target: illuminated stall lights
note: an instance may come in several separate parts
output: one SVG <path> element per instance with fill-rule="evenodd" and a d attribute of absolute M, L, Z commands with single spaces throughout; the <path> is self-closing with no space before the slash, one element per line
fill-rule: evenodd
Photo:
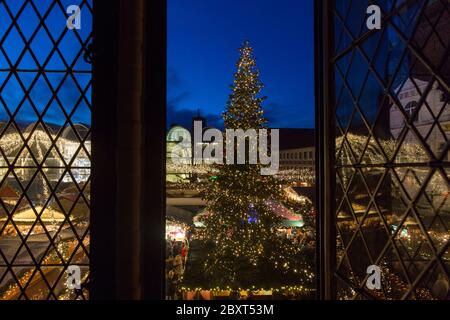
<path fill-rule="evenodd" d="M 51 208 L 47 208 L 43 210 L 42 206 L 37 206 L 33 208 L 35 209 L 30 208 L 14 214 L 13 217 L 14 222 L 19 223 L 34 223 L 37 218 L 37 214 L 41 214 L 40 216 L 40 220 L 45 223 L 62 222 L 65 220 L 65 215 L 60 212 Z"/>
<path fill-rule="evenodd" d="M 168 240 L 183 241 L 186 239 L 186 234 L 188 227 L 188 225 L 184 223 L 177 221 L 173 219 L 167 219 L 166 222 L 166 239 Z"/>

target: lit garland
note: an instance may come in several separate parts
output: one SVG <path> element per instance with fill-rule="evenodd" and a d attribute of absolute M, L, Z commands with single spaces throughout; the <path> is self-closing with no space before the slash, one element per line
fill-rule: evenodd
<path fill-rule="evenodd" d="M 237 293 L 241 294 L 244 293 L 248 295 L 249 293 L 256 294 L 266 293 L 273 294 L 271 293 L 291 294 L 308 295 L 317 290 L 309 287 L 301 286 L 286 286 L 266 288 L 258 288 L 255 286 L 248 288 L 240 288 L 234 289 L 228 286 L 222 288 L 218 287 L 210 288 L 204 288 L 198 287 L 192 288 L 183 286 L 179 289 L 182 293 L 193 292 L 198 293 L 200 292 L 209 291 L 216 295 L 229 295 L 233 293 Z"/>
<path fill-rule="evenodd" d="M 167 163 L 166 168 L 167 174 L 180 174 L 193 175 L 197 176 L 197 181 L 191 182 L 194 184 L 201 183 L 201 180 L 205 180 L 210 177 L 219 172 L 219 167 L 214 165 L 202 164 L 203 165 L 180 164 Z M 287 169 L 279 170 L 275 177 L 279 180 L 285 182 L 283 183 L 298 182 L 308 184 L 310 185 L 315 183 L 315 174 L 314 170 L 306 168 L 301 169 Z M 181 187 L 185 187 L 189 182 L 183 182 L 178 184 Z M 172 182 L 167 182 L 171 185 L 178 185 Z"/>
<path fill-rule="evenodd" d="M 369 164 L 382 164 L 388 162 L 393 157 L 398 146 L 398 142 L 394 139 L 384 139 L 386 140 L 377 139 L 378 144 L 372 136 L 369 140 L 368 136 L 347 133 L 345 137 L 340 137 L 336 138 L 336 151 L 337 161 L 342 165 L 352 164 L 355 161 L 352 160 L 354 154 L 359 157 L 362 155 L 362 163 Z M 429 160 L 425 150 L 422 145 L 408 141 L 404 141 L 400 147 L 396 156 L 396 162 L 400 163 L 405 162 L 411 162 L 411 158 L 416 162 Z M 386 155 L 387 159 L 384 157 L 382 149 Z"/>
<path fill-rule="evenodd" d="M 67 146 L 74 144 L 72 140 L 62 137 L 58 137 L 53 134 L 48 134 L 40 124 L 31 134 L 31 129 L 26 129 L 22 136 L 18 133 L 7 133 L 2 136 L 0 140 L 0 145 L 7 158 L 14 158 L 18 155 L 17 166 L 26 166 L 28 165 L 35 166 L 42 163 L 43 167 L 42 172 L 47 172 L 55 169 L 44 168 L 50 159 L 53 166 L 64 168 L 65 166 L 64 162 L 55 148 L 58 148 L 66 162 L 70 162 L 75 155 L 76 148 L 68 148 Z M 89 173 L 90 167 L 90 160 L 85 151 L 81 148 L 79 153 L 76 158 L 77 162 L 83 163 Z M 49 187 L 40 173 L 37 177 L 42 189 L 44 199 L 47 199 L 50 193 Z M 23 169 L 16 169 L 20 177 L 25 177 L 27 172 Z M 4 158 L 0 156 L 0 166 L 6 166 L 7 164 Z M 86 142 L 85 147 L 90 154 L 91 144 Z M 30 149 L 37 162 L 36 164 L 30 154 Z M 5 175 L 8 169 L 0 169 Z M 43 163 L 45 155 L 50 151 L 44 163 Z M 26 147 L 22 148 L 26 141 Z M 73 169 L 75 171 L 80 169 Z"/>

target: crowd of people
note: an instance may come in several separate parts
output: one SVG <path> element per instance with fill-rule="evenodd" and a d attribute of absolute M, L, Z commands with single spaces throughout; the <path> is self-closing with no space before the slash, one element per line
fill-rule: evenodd
<path fill-rule="evenodd" d="M 304 247 L 314 249 L 315 245 L 315 234 L 310 230 L 297 230 L 297 232 L 293 235 L 292 240 L 294 244 Z"/>
<path fill-rule="evenodd" d="M 182 298 L 178 296 L 178 288 L 183 276 L 187 259 L 188 249 L 189 247 L 187 238 L 182 241 L 170 240 L 166 240 L 166 300 L 174 300 Z"/>
<path fill-rule="evenodd" d="M 285 237 L 287 239 L 291 240 L 294 244 L 300 246 L 298 247 L 303 247 L 311 249 L 315 249 L 315 234 L 313 230 L 310 228 L 306 227 L 304 228 L 298 228 L 286 229 L 282 230 L 280 229 L 277 234 L 281 237 Z"/>

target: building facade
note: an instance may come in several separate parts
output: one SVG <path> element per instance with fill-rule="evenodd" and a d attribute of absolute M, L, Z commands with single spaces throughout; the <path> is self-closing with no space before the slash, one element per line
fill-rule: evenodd
<path fill-rule="evenodd" d="M 291 170 L 308 169 L 315 170 L 315 147 L 307 147 L 305 148 L 301 148 L 284 150 L 280 150 L 280 170 Z"/>
<path fill-rule="evenodd" d="M 404 84 L 395 91 L 398 92 L 398 98 L 403 109 L 403 113 L 394 103 L 390 109 L 390 128 L 393 138 L 397 140 L 405 128 L 405 118 L 402 113 L 406 114 L 406 119 L 412 120 L 415 127 L 419 133 L 425 140 L 432 151 L 436 156 L 440 156 L 442 152 L 446 151 L 446 144 L 450 135 L 450 111 L 448 99 L 446 99 L 445 91 L 440 88 L 437 82 L 434 82 L 425 99 L 422 98 L 422 94 L 427 88 L 430 82 L 414 78 L 408 78 Z M 406 143 L 417 144 L 417 139 L 415 135 L 412 131 L 408 131 L 405 140 Z M 443 157 L 448 161 L 448 154 Z"/>

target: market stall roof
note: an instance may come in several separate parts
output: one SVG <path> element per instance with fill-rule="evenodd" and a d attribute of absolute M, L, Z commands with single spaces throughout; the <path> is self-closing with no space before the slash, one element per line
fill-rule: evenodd
<path fill-rule="evenodd" d="M 18 192 L 14 190 L 11 186 L 7 185 L 4 186 L 0 188 L 0 198 L 5 199 L 18 199 L 19 197 L 19 196 Z"/>
<path fill-rule="evenodd" d="M 193 221 L 191 212 L 185 209 L 169 205 L 166 205 L 166 216 L 167 218 L 171 218 L 180 222 L 187 223 L 185 224 L 191 225 Z"/>
<path fill-rule="evenodd" d="M 23 223 L 34 223 L 37 217 L 36 212 L 39 214 L 42 213 L 40 217 L 41 221 L 45 223 L 61 222 L 65 220 L 64 214 L 56 210 L 49 208 L 47 208 L 42 212 L 42 207 L 40 206 L 35 207 L 36 213 L 32 208 L 28 208 L 22 211 L 16 213 L 13 217 L 14 222 Z"/>

